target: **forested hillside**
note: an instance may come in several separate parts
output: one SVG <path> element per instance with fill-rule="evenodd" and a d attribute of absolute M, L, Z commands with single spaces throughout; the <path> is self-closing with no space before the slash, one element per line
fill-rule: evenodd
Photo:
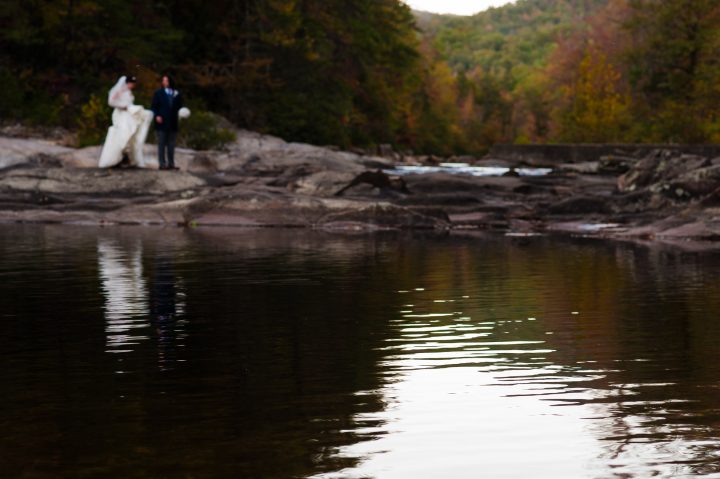
<path fill-rule="evenodd" d="M 97 111 L 108 90 L 122 73 L 135 74 L 142 82 L 138 101 L 146 103 L 162 72 L 171 72 L 189 101 L 223 114 L 239 125 L 296 140 L 345 146 L 390 142 L 414 146 L 429 108 L 422 91 L 423 69 L 413 17 L 407 7 L 396 0 L 223 0 L 212 1 L 136 0 L 33 0 L 0 2 L 0 116 L 38 123 L 72 125 Z"/>
<path fill-rule="evenodd" d="M 514 4 L 490 10 L 471 17 L 436 16 L 422 21 L 424 36 L 456 76 L 457 103 L 466 147 L 476 150 L 496 142 L 618 142 L 719 142 L 720 136 L 720 3 L 713 0 L 519 0 Z"/>
<path fill-rule="evenodd" d="M 240 126 L 296 140 L 347 147 L 391 143 L 402 149 L 445 154 L 483 151 L 496 142 L 531 142 L 576 141 L 699 142 L 720 141 L 720 4 L 715 0 L 522 0 L 469 17 L 414 14 L 399 0 L 186 0 L 27 0 L 0 3 L 0 120 L 69 127 L 92 133 L 106 128 L 110 113 L 104 103 L 108 88 L 125 72 L 140 77 L 137 101 L 146 104 L 161 72 L 171 72 L 195 111 L 210 110 L 224 115 Z"/>
<path fill-rule="evenodd" d="M 544 65 L 558 38 L 580 28 L 588 17 L 607 4 L 609 0 L 524 0 L 498 8 L 493 8 L 470 17 L 437 15 L 423 23 L 423 30 L 430 36 L 445 55 L 448 62 L 453 69 L 471 70 L 479 68 L 497 75 L 506 75 L 528 66 L 540 66 Z"/>

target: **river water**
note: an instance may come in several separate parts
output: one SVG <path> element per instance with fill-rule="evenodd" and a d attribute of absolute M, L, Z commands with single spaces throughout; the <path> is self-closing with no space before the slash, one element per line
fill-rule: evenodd
<path fill-rule="evenodd" d="M 578 478 L 720 477 L 720 254 L 690 253 L 632 245 L 552 238 L 463 237 L 402 233 L 351 236 L 293 230 L 107 228 L 4 225 L 0 237 L 0 476 L 19 478 Z"/>

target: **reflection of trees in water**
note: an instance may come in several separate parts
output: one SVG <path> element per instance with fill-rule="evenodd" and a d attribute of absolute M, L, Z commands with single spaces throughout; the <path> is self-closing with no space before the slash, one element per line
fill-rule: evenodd
<path fill-rule="evenodd" d="M 708 425 L 708 418 L 718 416 L 720 405 L 714 392 L 718 372 L 717 343 L 720 338 L 720 325 L 713 319 L 720 310 L 718 294 L 707 294 L 718 289 L 713 263 L 720 264 L 718 255 L 702 255 L 618 244 L 593 242 L 572 244 L 558 250 L 549 268 L 546 288 L 555 289 L 555 300 L 546 302 L 544 325 L 556 334 L 547 337 L 548 344 L 557 351 L 549 357 L 570 372 L 575 370 L 598 373 L 596 377 L 583 383 L 587 396 L 569 403 L 589 406 L 600 419 L 593 423 L 593 430 L 606 446 L 601 458 L 611 464 L 617 474 L 632 473 L 632 467 L 622 467 L 647 459 L 646 467 L 664 475 L 686 473 L 709 468 L 717 473 L 717 453 L 708 454 L 708 450 L 717 449 L 720 436 Z M 569 311 L 579 311 L 580 315 L 572 316 Z"/>
<path fill-rule="evenodd" d="M 203 362 L 195 365 L 195 371 L 211 389 L 227 389 L 233 396 L 223 398 L 216 406 L 230 421 L 216 426 L 221 434 L 229 438 L 240 463 L 234 472 L 249 477 L 300 477 L 318 470 L 334 470 L 354 463 L 356 459 L 336 457 L 336 448 L 363 439 L 355 433 L 357 413 L 382 409 L 381 397 L 376 393 L 356 394 L 378 390 L 382 350 L 387 321 L 397 309 L 393 292 L 398 281 L 390 265 L 379 265 L 378 256 L 385 256 L 392 243 L 288 231 L 277 232 L 233 230 L 233 235 L 222 235 L 214 231 L 193 232 L 198 245 L 193 260 L 204 264 L 193 278 L 193 287 L 188 289 L 188 315 L 193 318 L 193 334 L 187 339 L 195 349 L 201 348 L 206 356 Z M 268 451 L 284 450 L 282 458 L 267 456 Z"/>
<path fill-rule="evenodd" d="M 210 233 L 211 240 L 201 231 L 169 230 L 161 236 L 140 231 L 146 311 L 142 317 L 150 326 L 146 335 L 156 337 L 162 377 L 153 377 L 148 367 L 123 377 L 131 390 L 138 388 L 145 392 L 134 401 L 115 405 L 125 422 L 121 431 L 134 431 L 127 441 L 152 452 L 154 467 L 130 453 L 138 468 L 161 475 L 182 456 L 183 472 L 224 477 L 303 477 L 319 470 L 334 470 L 355 463 L 355 459 L 336 456 L 337 447 L 365 439 L 354 432 L 359 427 L 357 413 L 382 409 L 382 397 L 377 393 L 385 322 L 397 309 L 394 292 L 398 281 L 390 264 L 378 264 L 395 247 L 392 241 L 370 241 L 366 238 L 331 238 L 294 231 L 272 232 L 233 229 L 226 234 Z M 130 256 L 137 234 L 117 235 L 120 254 Z M 146 341 L 133 352 L 136 362 L 155 356 L 144 354 L 151 342 Z M 369 276 L 377 281 L 377 287 L 367 287 Z M 178 368 L 180 345 L 184 366 Z M 120 450 L 111 454 L 126 461 Z M 163 431 L 160 438 L 149 431 Z M 370 420 L 366 427 L 378 426 Z"/>
<path fill-rule="evenodd" d="M 388 339 L 398 339 L 397 329 L 389 325 L 405 302 L 396 290 L 423 286 L 441 301 L 467 295 L 463 308 L 476 321 L 505 321 L 503 340 L 542 340 L 552 352 L 536 361 L 561 366 L 558 375 L 589 377 L 573 386 L 595 393 L 573 401 L 595 409 L 597 417 L 588 422 L 606 447 L 601 458 L 617 462 L 648 452 L 637 441 L 665 439 L 668 452 L 677 452 L 692 442 L 688 455 L 697 471 L 715 471 L 703 458 L 713 458 L 719 416 L 716 396 L 718 323 L 707 319 L 719 310 L 717 289 L 707 257 L 656 255 L 630 246 L 545 240 L 478 242 L 449 238 L 441 241 L 385 236 L 350 238 L 292 232 L 234 230 L 230 235 L 213 231 L 163 230 L 163 241 L 153 228 L 111 236 L 104 232 L 98 243 L 82 247 L 98 255 L 108 337 L 98 330 L 92 342 L 110 346 L 110 324 L 126 329 L 128 317 L 143 325 L 119 333 L 157 338 L 157 345 L 146 339 L 130 347 L 138 373 L 85 386 L 84 393 L 107 399 L 107 410 L 96 404 L 81 443 L 89 436 L 113 436 L 112 450 L 99 443 L 91 446 L 88 463 L 102 466 L 109 457 L 149 476 L 161 476 L 182 457 L 183 473 L 232 477 L 297 477 L 353 465 L 356 459 L 336 456 L 338 447 L 368 438 L 360 433 L 362 415 L 385 409 L 382 388 L 387 380 Z M 453 310 L 460 303 L 428 305 L 428 312 Z M 527 357 L 505 353 L 510 361 L 532 365 Z M 181 344 L 186 366 L 175 364 Z M 506 307 L 491 309 L 493 299 L 501 299 Z M 370 422 L 364 426 L 382 429 L 382 422 Z M 514 322 L 535 315 L 537 322 Z M 79 337 L 84 329 L 76 324 L 73 331 Z M 128 399 L 115 400 L 121 391 Z"/>
<path fill-rule="evenodd" d="M 398 254 L 397 261 L 406 281 L 404 288 L 420 286 L 432 292 L 437 303 L 424 304 L 421 312 L 416 303 L 414 313 L 447 313 L 459 307 L 476 323 L 485 319 L 501 326 L 504 340 L 544 342 L 553 352 L 529 361 L 527 355 L 503 354 L 503 358 L 516 367 L 541 368 L 548 361 L 561 368 L 547 371 L 547 400 L 574 407 L 586 407 L 595 412 L 587 424 L 601 444 L 599 459 L 618 475 L 652 471 L 666 475 L 703 471 L 717 472 L 719 436 L 707 423 L 720 414 L 720 405 L 714 392 L 718 369 L 716 341 L 720 340 L 720 324 L 713 319 L 720 309 L 720 294 L 708 299 L 707 292 L 719 289 L 711 263 L 720 263 L 717 256 L 684 254 L 619 244 L 538 239 L 476 243 L 450 240 L 413 245 Z M 449 315 L 433 319 L 432 326 L 442 331 L 447 342 L 456 317 Z M 521 385 L 538 379 L 518 375 L 507 381 Z M 450 307 L 445 301 L 467 296 Z M 541 321 L 523 321 L 532 315 Z M 418 347 L 408 342 L 414 352 Z"/>

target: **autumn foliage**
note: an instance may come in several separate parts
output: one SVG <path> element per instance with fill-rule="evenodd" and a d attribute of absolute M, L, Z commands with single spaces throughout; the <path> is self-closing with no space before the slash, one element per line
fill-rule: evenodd
<path fill-rule="evenodd" d="M 147 102 L 161 72 L 174 73 L 191 106 L 219 113 L 240 126 L 294 140 L 351 147 L 390 143 L 399 149 L 441 154 L 481 153 L 497 142 L 720 142 L 720 4 L 715 0 L 522 0 L 466 18 L 414 13 L 399 0 L 189 0 L 182 2 L 167 0 L 35 0 L 26 2 L 0 2 L 0 119 L 79 127 L 85 142 L 96 141 L 106 112 L 100 101 L 119 75 L 128 72 L 140 77 L 139 102 Z"/>
<path fill-rule="evenodd" d="M 720 3 L 714 0 L 636 0 L 568 1 L 519 0 L 516 4 L 486 12 L 469 19 L 453 19 L 433 24 L 435 44 L 450 64 L 473 79 L 476 86 L 495 84 L 495 89 L 481 88 L 475 102 L 481 122 L 495 125 L 485 145 L 497 142 L 654 142 L 692 143 L 720 141 Z"/>

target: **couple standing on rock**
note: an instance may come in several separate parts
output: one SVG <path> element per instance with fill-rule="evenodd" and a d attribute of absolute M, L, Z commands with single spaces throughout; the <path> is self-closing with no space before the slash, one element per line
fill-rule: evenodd
<path fill-rule="evenodd" d="M 173 81 L 169 75 L 164 75 L 161 80 L 161 87 L 154 94 L 150 111 L 139 105 L 134 105 L 134 98 L 132 91 L 137 83 L 136 77 L 123 75 L 110 91 L 108 97 L 108 104 L 113 107 L 112 124 L 108 131 L 103 147 L 98 166 L 102 168 L 115 166 L 122 161 L 123 153 L 127 153 L 131 165 L 145 168 L 146 164 L 143 155 L 143 148 L 148 132 L 150 123 L 154 121 L 158 143 L 158 157 L 159 169 L 176 169 L 174 162 L 174 151 L 178 128 L 179 118 L 187 118 L 191 112 L 183 106 L 183 101 L 180 92 L 174 88 Z"/>

